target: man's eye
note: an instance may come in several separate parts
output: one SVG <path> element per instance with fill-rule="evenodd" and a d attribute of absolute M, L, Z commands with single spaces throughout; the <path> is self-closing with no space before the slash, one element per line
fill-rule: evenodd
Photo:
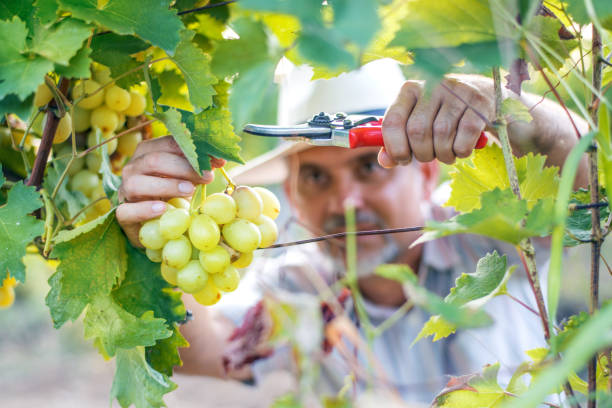
<path fill-rule="evenodd" d="M 359 163 L 357 170 L 359 176 L 364 177 L 370 176 L 378 172 L 385 171 L 378 163 L 376 159 L 370 160 L 365 160 Z"/>
<path fill-rule="evenodd" d="M 302 181 L 309 184 L 319 185 L 323 185 L 327 183 L 329 179 L 326 173 L 316 168 L 305 168 L 300 173 Z"/>

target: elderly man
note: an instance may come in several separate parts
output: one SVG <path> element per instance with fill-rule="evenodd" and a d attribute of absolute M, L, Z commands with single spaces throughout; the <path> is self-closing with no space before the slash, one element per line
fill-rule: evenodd
<path fill-rule="evenodd" d="M 292 212 L 304 226 L 316 234 L 342 231 L 344 227 L 344 203 L 349 199 L 355 207 L 359 230 L 423 225 L 430 218 L 442 219 L 449 216 L 436 205 L 437 161 L 452 163 L 456 158 L 469 156 L 486 124 L 474 110 L 491 119 L 494 113 L 493 84 L 488 78 L 467 76 L 448 78 L 426 98 L 419 82 L 403 81 L 396 66 L 380 63 L 334 80 L 316 82 L 301 93 L 290 86 L 291 98 L 281 95 L 281 119 L 286 122 L 302 119 L 320 110 L 358 113 L 388 106 L 383 123 L 384 149 L 366 147 L 352 150 L 334 147 L 283 146 L 249 165 L 240 177 L 246 180 L 262 180 L 255 175 L 286 176 L 283 185 Z M 422 341 L 411 347 L 411 343 L 429 316 L 414 307 L 374 341 L 372 351 L 385 372 L 389 382 L 406 400 L 428 402 L 445 386 L 448 374 L 464 374 L 480 370 L 484 364 L 499 361 L 507 377 L 524 358 L 522 351 L 543 345 L 543 338 L 538 318 L 507 297 L 498 297 L 489 302 L 486 310 L 493 316 L 504 317 L 493 326 L 483 329 L 462 331 L 441 342 Z M 255 303 L 259 295 L 258 282 L 263 281 L 268 289 L 292 293 L 317 293 L 306 277 L 313 270 L 330 284 L 344 273 L 341 248 L 328 243 L 319 247 L 299 248 L 248 272 L 239 290 L 241 302 L 206 309 L 185 298 L 196 318 L 182 329 L 192 346 L 182 353 L 186 372 L 223 377 L 222 357 L 230 335 L 243 316 L 247 307 Z M 475 237 L 453 236 L 410 248 L 418 233 L 360 237 L 358 241 L 359 271 L 358 285 L 365 299 L 366 311 L 374 324 L 382 322 L 407 300 L 400 283 L 373 274 L 374 267 L 382 263 L 405 263 L 415 270 L 426 287 L 444 297 L 459 274 L 474 272 L 477 259 L 493 249 L 511 254 L 513 250 L 493 241 Z M 164 199 L 191 195 L 195 184 L 211 182 L 212 174 L 196 175 L 171 138 L 162 138 L 142 143 L 128 166 L 124 168 L 122 194 L 127 200 L 117 209 L 117 217 L 132 242 L 138 246 L 137 232 L 141 222 L 159 216 L 165 209 Z M 534 120 L 530 123 L 514 123 L 509 128 L 511 144 L 517 156 L 532 151 L 548 155 L 548 164 L 560 166 L 577 140 L 570 122 L 558 105 L 533 95 L 524 94 L 519 99 L 531 110 Z M 322 360 L 318 392 L 334 392 L 341 388 L 350 369 L 341 356 L 333 352 Z M 291 367 L 291 355 L 278 349 L 273 355 L 241 369 L 228 372 L 230 377 L 244 380 L 259 377 L 272 370 Z M 509 291 L 524 302 L 533 305 L 533 298 L 522 275 L 517 272 L 509 284 Z M 584 162 L 577 177 L 577 185 L 587 184 Z M 359 377 L 356 386 L 364 386 Z"/>

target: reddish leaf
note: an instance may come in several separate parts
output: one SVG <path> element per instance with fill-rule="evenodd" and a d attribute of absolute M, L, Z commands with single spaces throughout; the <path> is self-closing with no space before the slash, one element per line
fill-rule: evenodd
<path fill-rule="evenodd" d="M 514 92 L 518 95 L 520 95 L 522 82 L 530 79 L 526 61 L 522 58 L 518 58 L 513 61 L 510 67 L 509 74 L 505 76 L 506 82 L 507 80 L 506 88 Z"/>

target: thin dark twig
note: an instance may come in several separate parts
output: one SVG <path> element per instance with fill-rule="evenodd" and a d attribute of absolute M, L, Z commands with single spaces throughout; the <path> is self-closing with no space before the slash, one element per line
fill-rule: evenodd
<path fill-rule="evenodd" d="M 387 229 L 358 231 L 352 232 L 344 232 L 326 235 L 308 239 L 290 242 L 271 245 L 263 249 L 268 249 L 279 248 L 304 244 L 345 237 L 349 235 L 363 236 L 372 235 L 377 235 L 421 231 L 425 228 L 421 226 L 416 227 L 411 227 Z"/>
<path fill-rule="evenodd" d="M 208 4 L 204 6 L 192 9 L 181 11 L 176 14 L 178 15 L 182 15 L 191 13 L 204 10 L 213 8 L 220 7 L 236 2 L 238 0 L 230 0 L 221 2 L 218 3 Z"/>

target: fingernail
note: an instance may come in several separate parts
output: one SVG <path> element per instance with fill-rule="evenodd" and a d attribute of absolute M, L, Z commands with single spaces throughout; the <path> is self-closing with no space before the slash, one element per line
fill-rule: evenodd
<path fill-rule="evenodd" d="M 157 203 L 152 204 L 152 211 L 155 213 L 161 213 L 165 211 L 166 207 L 167 206 L 163 203 L 155 202 Z"/>
<path fill-rule="evenodd" d="M 193 192 L 194 188 L 193 184 L 188 182 L 182 182 L 178 184 L 178 190 L 182 193 L 188 194 Z"/>
<path fill-rule="evenodd" d="M 405 160 L 398 160 L 398 164 L 405 166 L 405 165 L 409 165 L 411 163 L 412 159 L 409 159 Z"/>

